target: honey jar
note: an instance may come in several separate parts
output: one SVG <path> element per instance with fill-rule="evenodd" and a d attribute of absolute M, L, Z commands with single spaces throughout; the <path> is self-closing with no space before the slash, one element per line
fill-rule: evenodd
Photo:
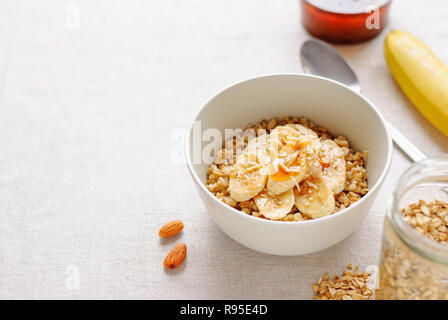
<path fill-rule="evenodd" d="M 330 42 L 341 43 L 353 43 L 365 41 L 376 37 L 384 28 L 388 22 L 389 12 L 392 0 L 301 0 L 302 18 L 302 22 L 307 31 L 312 35 L 316 37 Z"/>

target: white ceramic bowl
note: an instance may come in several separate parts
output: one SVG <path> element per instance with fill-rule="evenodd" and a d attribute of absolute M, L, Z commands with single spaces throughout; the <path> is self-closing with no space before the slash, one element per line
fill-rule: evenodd
<path fill-rule="evenodd" d="M 281 118 L 287 116 L 306 117 L 318 124 L 328 128 L 334 135 L 345 135 L 356 150 L 368 150 L 367 172 L 370 191 L 359 201 L 350 207 L 335 214 L 319 219 L 301 222 L 280 222 L 253 217 L 228 206 L 216 198 L 205 186 L 208 163 L 193 164 L 193 123 L 186 137 L 186 157 L 187 165 L 207 210 L 214 221 L 224 232 L 236 241 L 252 249 L 266 253 L 280 255 L 301 255 L 320 251 L 336 244 L 351 234 L 367 214 L 373 204 L 390 166 L 392 151 L 392 142 L 387 130 L 382 116 L 375 106 L 362 96 L 341 84 L 321 77 L 298 74 L 288 74 L 259 77 L 238 83 L 216 95 L 200 109 L 193 121 L 201 121 L 201 131 L 211 128 L 216 128 L 222 132 L 226 129 L 245 128 L 247 124 L 275 117 Z M 210 142 L 203 141 L 202 146 Z"/>

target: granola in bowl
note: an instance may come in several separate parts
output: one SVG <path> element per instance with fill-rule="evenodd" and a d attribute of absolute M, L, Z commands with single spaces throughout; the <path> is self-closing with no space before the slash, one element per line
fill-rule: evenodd
<path fill-rule="evenodd" d="M 280 221 L 301 221 L 315 219 L 336 213 L 359 200 L 368 192 L 367 175 L 365 164 L 368 152 L 358 152 L 351 148 L 347 139 L 342 136 L 335 137 L 325 128 L 317 125 L 305 118 L 287 117 L 280 120 L 274 118 L 269 121 L 264 120 L 254 125 L 248 125 L 245 130 L 231 140 L 226 141 L 224 148 L 218 153 L 214 163 L 209 166 L 206 186 L 217 198 L 230 206 L 247 214 L 266 219 Z"/>

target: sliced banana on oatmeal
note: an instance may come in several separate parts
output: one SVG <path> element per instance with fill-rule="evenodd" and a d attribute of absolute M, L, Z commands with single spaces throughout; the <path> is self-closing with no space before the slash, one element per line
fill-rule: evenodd
<path fill-rule="evenodd" d="M 270 137 L 269 150 L 272 156 L 277 156 L 281 153 L 282 149 L 286 146 L 295 146 L 299 141 L 300 136 L 299 132 L 289 127 L 285 126 L 278 126 L 271 131 L 269 137 Z"/>
<path fill-rule="evenodd" d="M 239 155 L 235 164 L 234 163 L 229 183 L 229 191 L 231 198 L 238 202 L 241 202 L 249 200 L 262 191 L 266 184 L 270 164 L 271 160 L 269 156 L 265 145 L 266 137 L 262 136 L 251 141 L 243 152 Z"/>
<path fill-rule="evenodd" d="M 298 184 L 309 175 L 309 170 L 308 159 L 318 149 L 319 143 L 318 139 L 314 137 L 300 134 L 298 131 L 286 126 L 279 126 L 271 132 L 271 155 L 272 161 L 267 186 L 268 191 L 274 194 L 280 194 L 292 188 Z"/>
<path fill-rule="evenodd" d="M 267 188 L 271 193 L 276 194 L 280 194 L 292 188 L 297 185 L 305 178 L 309 175 L 309 168 L 306 162 L 301 159 L 302 158 L 297 158 L 292 165 L 289 165 L 282 160 L 274 160 L 270 171 L 275 173 L 270 174 L 268 180 L 267 184 Z"/>
<path fill-rule="evenodd" d="M 342 148 L 341 148 L 332 140 L 324 140 L 320 142 L 319 160 L 322 166 L 322 177 L 326 182 L 334 194 L 338 194 L 344 190 L 346 178 L 346 167 L 345 154 Z"/>
<path fill-rule="evenodd" d="M 291 128 L 303 135 L 312 136 L 310 137 L 318 138 L 318 136 L 316 132 L 299 124 L 287 124 L 286 126 Z"/>
<path fill-rule="evenodd" d="M 294 188 L 295 198 L 295 205 L 300 212 L 305 214 L 314 219 L 330 215 L 335 210 L 335 199 L 332 191 L 324 179 L 320 178 L 318 179 L 308 179 L 299 184 L 299 189 Z"/>
<path fill-rule="evenodd" d="M 254 196 L 254 201 L 260 212 L 263 216 L 269 219 L 274 220 L 279 220 L 283 218 L 290 212 L 294 205 L 294 194 L 293 189 L 291 189 L 279 195 L 274 195 L 266 190 L 265 190 L 255 197 Z"/>

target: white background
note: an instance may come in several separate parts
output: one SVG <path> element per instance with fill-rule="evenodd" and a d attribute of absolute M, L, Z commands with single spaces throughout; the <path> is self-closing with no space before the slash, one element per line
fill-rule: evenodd
<path fill-rule="evenodd" d="M 312 297 L 311 283 L 326 272 L 340 273 L 349 262 L 365 267 L 378 262 L 384 214 L 394 182 L 409 162 L 397 151 L 385 186 L 369 216 L 355 233 L 337 246 L 316 254 L 299 257 L 270 256 L 246 249 L 223 234 L 208 218 L 185 167 L 170 160 L 184 155 L 172 153 L 173 131 L 182 133 L 198 108 L 217 91 L 237 81 L 263 74 L 301 72 L 298 55 L 301 43 L 309 37 L 300 24 L 298 1 L 185 0 L 21 1 L 0 1 L 0 298 L 130 298 L 145 299 L 194 298 L 308 299 Z M 406 99 L 392 80 L 383 57 L 384 34 L 366 44 L 337 47 L 359 74 L 364 94 L 375 103 L 388 119 L 431 156 L 448 151 L 448 139 L 431 126 Z M 448 5 L 446 0 L 394 0 L 389 28 L 405 29 L 422 38 L 444 61 L 448 63 Z M 168 272 L 161 267 L 165 254 L 180 240 L 188 245 L 188 258 L 180 269 Z M 182 219 L 185 224 L 185 231 L 173 240 L 160 241 L 157 234 L 159 227 L 171 219 Z"/>

